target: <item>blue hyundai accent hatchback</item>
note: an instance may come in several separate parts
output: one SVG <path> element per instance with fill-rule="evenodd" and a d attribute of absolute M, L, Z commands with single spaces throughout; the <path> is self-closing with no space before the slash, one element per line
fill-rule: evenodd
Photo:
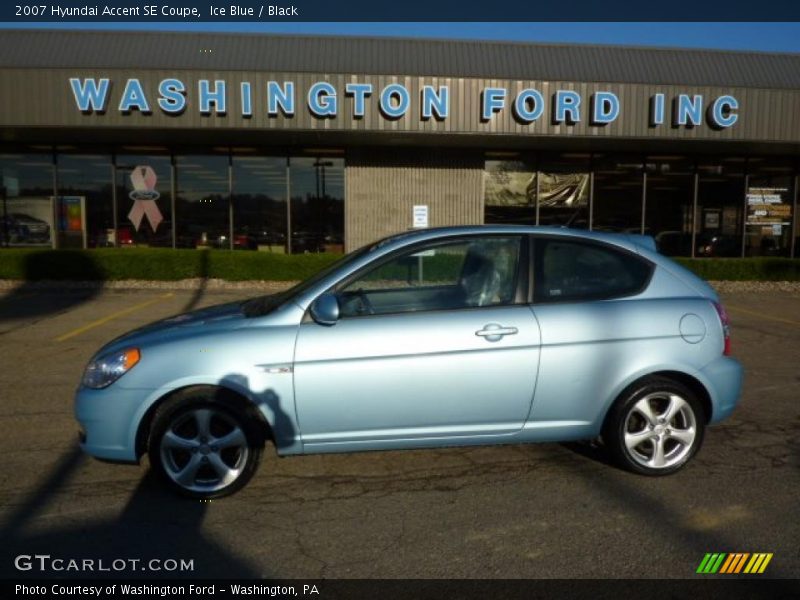
<path fill-rule="evenodd" d="M 286 292 L 183 314 L 137 329 L 107 344 L 90 360 L 77 393 L 75 410 L 84 451 L 102 459 L 137 462 L 144 454 L 169 486 L 186 495 L 205 498 L 227 495 L 243 487 L 255 472 L 266 441 L 272 442 L 280 455 L 601 438 L 620 466 L 648 476 L 677 472 L 700 449 L 706 425 L 726 419 L 739 401 L 742 366 L 730 356 L 729 322 L 713 288 L 657 251 L 651 237 L 520 226 L 479 226 L 421 230 L 397 235 L 360 249 Z"/>

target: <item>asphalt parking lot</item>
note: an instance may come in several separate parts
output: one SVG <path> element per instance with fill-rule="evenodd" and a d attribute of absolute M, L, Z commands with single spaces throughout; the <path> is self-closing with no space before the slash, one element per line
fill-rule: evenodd
<path fill-rule="evenodd" d="M 148 476 L 147 467 L 110 465 L 84 457 L 78 451 L 71 396 L 86 361 L 101 344 L 140 324 L 189 309 L 254 295 L 254 291 L 208 292 L 153 290 L 48 292 L 24 288 L 0 295 L 0 454 L 4 457 L 0 477 L 1 576 L 42 575 L 15 571 L 14 556 L 44 554 L 64 558 L 193 559 L 192 577 L 369 578 L 460 578 L 691 577 L 706 552 L 774 552 L 765 576 L 800 578 L 800 293 L 731 293 L 723 296 L 733 321 L 734 353 L 746 366 L 745 395 L 731 420 L 708 430 L 703 450 L 691 466 L 673 477 L 652 479 L 625 473 L 607 464 L 602 449 L 580 444 L 491 447 L 278 458 L 269 450 L 254 481 L 234 497 L 205 503 L 183 500 L 166 493 Z"/>

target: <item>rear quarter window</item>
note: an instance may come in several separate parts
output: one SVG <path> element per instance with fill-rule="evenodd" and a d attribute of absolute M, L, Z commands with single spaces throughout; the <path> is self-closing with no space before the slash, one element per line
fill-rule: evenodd
<path fill-rule="evenodd" d="M 541 238 L 536 240 L 534 247 L 534 301 L 538 303 L 607 299 L 634 295 L 645 289 L 654 268 L 650 262 L 629 252 L 599 243 L 553 238 Z"/>

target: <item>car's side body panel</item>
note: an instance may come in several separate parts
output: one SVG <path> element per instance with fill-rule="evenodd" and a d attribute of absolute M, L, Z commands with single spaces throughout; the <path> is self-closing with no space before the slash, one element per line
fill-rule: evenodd
<path fill-rule="evenodd" d="M 639 374 L 668 370 L 695 372 L 701 370 L 722 347 L 722 332 L 712 305 L 708 300 L 696 298 L 679 299 L 624 299 L 593 302 L 535 305 L 533 309 L 540 324 L 542 339 L 540 374 L 530 421 L 538 428 L 545 428 L 547 422 L 582 421 L 588 424 L 589 435 L 598 435 L 607 409 L 621 390 L 621 386 Z M 696 315 L 705 325 L 706 334 L 686 340 L 681 334 L 681 322 L 684 315 Z"/>
<path fill-rule="evenodd" d="M 521 429 L 529 412 L 538 368 L 539 332 L 537 322 L 527 306 L 510 306 L 341 319 L 334 327 L 324 327 L 312 322 L 300 325 L 295 361 L 295 389 L 299 422 L 306 451 L 316 451 L 320 444 L 353 441 L 362 445 L 367 440 L 438 438 L 510 434 Z M 518 332 L 493 341 L 475 334 L 491 324 L 514 328 Z"/>

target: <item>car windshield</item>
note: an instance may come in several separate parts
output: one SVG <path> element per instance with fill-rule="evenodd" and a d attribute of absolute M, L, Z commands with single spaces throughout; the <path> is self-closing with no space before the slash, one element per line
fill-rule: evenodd
<path fill-rule="evenodd" d="M 391 242 L 413 235 L 414 230 L 388 236 L 352 252 L 344 256 L 308 279 L 302 281 L 284 292 L 254 298 L 241 303 L 242 310 L 246 317 L 256 317 L 268 314 L 292 298 L 300 294 L 316 284 L 333 272 L 358 259 L 365 255 L 373 252 Z"/>
<path fill-rule="evenodd" d="M 378 244 L 367 246 L 346 255 L 320 271 L 311 277 L 280 293 L 258 297 L 245 301 L 242 305 L 242 310 L 246 317 L 256 317 L 268 314 L 292 298 L 308 289 L 326 277 L 331 273 L 377 248 Z"/>
<path fill-rule="evenodd" d="M 247 318 L 262 316 L 268 314 L 291 299 L 315 285 L 333 272 L 362 257 L 380 248 L 393 241 L 409 236 L 415 232 L 405 232 L 386 237 L 370 245 L 365 246 L 344 256 L 306 280 L 300 282 L 286 291 L 274 294 L 253 298 L 242 303 L 241 307 L 244 314 Z"/>

